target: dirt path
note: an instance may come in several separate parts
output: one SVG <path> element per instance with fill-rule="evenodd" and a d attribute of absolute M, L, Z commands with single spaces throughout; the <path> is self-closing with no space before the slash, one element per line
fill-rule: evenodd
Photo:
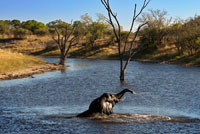
<path fill-rule="evenodd" d="M 1 74 L 0 75 L 0 80 L 6 80 L 15 79 L 29 77 L 35 74 L 40 74 L 45 72 L 49 72 L 63 69 L 63 66 L 56 64 L 46 64 L 44 65 L 34 66 L 30 68 L 22 70 L 12 72 Z"/>

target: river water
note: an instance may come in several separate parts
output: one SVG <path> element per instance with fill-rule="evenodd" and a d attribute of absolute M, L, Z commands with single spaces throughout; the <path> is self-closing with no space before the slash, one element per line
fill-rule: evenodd
<path fill-rule="evenodd" d="M 130 62 L 124 83 L 120 83 L 119 78 L 119 61 L 105 60 L 72 59 L 68 59 L 66 64 L 68 68 L 64 71 L 59 71 L 36 75 L 32 78 L 28 78 L 4 81 L 0 81 L 0 133 L 15 133 L 19 134 L 28 133 L 66 133 L 109 134 L 114 133 L 119 134 L 123 133 L 127 134 L 138 133 L 190 133 L 200 134 L 200 69 L 193 67 L 184 67 L 172 65 L 163 65 L 134 62 Z M 74 118 L 77 114 L 87 109 L 91 101 L 98 97 L 105 92 L 113 93 L 117 93 L 125 88 L 131 88 L 138 94 L 134 95 L 127 93 L 125 95 L 126 99 L 122 102 L 118 103 L 114 108 L 114 113 L 143 114 L 152 114 L 162 116 L 167 116 L 171 118 L 177 118 L 186 119 L 183 121 L 169 121 L 153 120 L 149 119 L 137 120 L 126 122 L 117 121 L 113 122 L 105 122 L 101 120 L 84 119 Z M 48 58 L 44 59 L 50 62 L 57 62 L 59 59 Z"/>

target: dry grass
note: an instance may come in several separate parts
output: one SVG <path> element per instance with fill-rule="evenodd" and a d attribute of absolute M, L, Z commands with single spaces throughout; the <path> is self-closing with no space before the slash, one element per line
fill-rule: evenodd
<path fill-rule="evenodd" d="M 7 50 L 12 50 L 12 51 L 21 53 L 29 55 L 51 56 L 60 56 L 60 53 L 58 49 L 52 49 L 51 50 L 52 46 L 57 46 L 57 45 L 51 36 L 46 36 L 40 37 L 32 35 L 27 37 L 23 39 L 16 39 L 12 36 L 4 36 L 0 37 L 3 41 L 0 40 L 0 49 Z M 96 58 L 107 58 L 113 55 L 116 55 L 117 51 L 117 46 L 106 46 L 106 42 L 105 39 L 98 39 L 100 40 L 96 41 L 98 47 L 94 49 L 92 49 L 89 47 L 85 47 L 85 46 L 81 44 L 77 46 L 72 47 L 69 54 L 70 57 L 86 57 L 91 58 L 89 57 Z M 84 43 L 85 41 L 83 40 L 82 42 Z"/>
<path fill-rule="evenodd" d="M 38 65 L 39 65 L 47 63 L 39 58 L 31 56 L 29 56 L 19 53 L 14 53 L 8 50 L 4 50 L 0 49 L 0 73 L 5 73 L 19 70 L 27 68 Z"/>
<path fill-rule="evenodd" d="M 25 38 L 21 39 L 19 38 L 15 38 L 11 36 L 7 37 L 5 37 L 5 36 L 1 38 L 0 36 L 0 48 L 3 49 L 11 49 L 12 51 L 16 51 L 21 53 L 30 54 L 34 52 L 42 50 L 46 48 L 48 44 L 49 45 L 53 45 L 51 44 L 54 43 L 54 42 L 50 36 L 41 36 L 39 37 L 34 35 L 30 35 Z"/>
<path fill-rule="evenodd" d="M 52 36 L 45 36 L 41 37 L 35 36 L 34 35 L 28 36 L 24 39 L 15 39 L 11 36 L 0 35 L 0 49 L 12 50 L 12 51 L 30 55 L 51 56 L 59 56 L 60 54 L 59 50 L 56 48 L 57 46 L 55 42 L 51 37 Z M 134 56 L 135 59 L 145 59 L 155 61 L 166 62 L 183 63 L 187 63 L 200 64 L 200 58 L 199 54 L 200 52 L 196 54 L 191 56 L 185 55 L 179 56 L 177 55 L 177 51 L 174 45 L 167 45 L 155 50 L 150 50 L 146 51 L 146 50 L 139 53 Z M 72 47 L 69 53 L 69 57 L 80 58 L 100 58 L 107 59 L 118 58 L 118 53 L 117 44 L 108 46 L 105 39 L 100 39 L 96 41 L 97 46 L 93 49 L 88 46 L 82 45 L 83 42 L 84 45 L 85 41 L 85 40 L 81 41 L 82 43 L 81 43 L 77 46 Z M 0 54 L 0 60 L 2 56 Z M 0 61 L 0 64 L 2 64 L 2 61 Z M 137 38 L 138 42 L 139 38 Z M 6 70 L 5 68 L 4 71 Z"/>
<path fill-rule="evenodd" d="M 167 63 L 180 64 L 184 64 L 189 66 L 192 65 L 199 66 L 200 64 L 200 51 L 192 55 L 188 55 L 186 54 L 182 55 L 178 55 L 176 47 L 173 45 L 169 45 L 164 47 L 163 47 L 153 51 L 148 51 L 146 54 L 144 50 L 144 52 L 140 53 L 140 55 L 137 55 L 136 59 L 140 59 L 150 61 L 162 63 Z"/>

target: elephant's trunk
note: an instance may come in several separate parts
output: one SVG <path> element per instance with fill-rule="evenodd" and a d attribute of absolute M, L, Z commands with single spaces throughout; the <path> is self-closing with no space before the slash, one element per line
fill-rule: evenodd
<path fill-rule="evenodd" d="M 120 99 L 121 99 L 126 92 L 129 92 L 133 94 L 136 94 L 133 90 L 129 89 L 125 89 L 123 90 L 117 94 L 116 95 L 117 98 Z"/>

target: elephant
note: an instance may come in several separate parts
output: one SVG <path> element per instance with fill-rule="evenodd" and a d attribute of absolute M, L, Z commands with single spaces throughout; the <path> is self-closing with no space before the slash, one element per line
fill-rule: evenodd
<path fill-rule="evenodd" d="M 131 94 L 136 94 L 133 90 L 129 89 L 127 89 L 127 88 L 123 90 L 117 94 L 113 94 L 107 93 L 102 94 L 101 96 L 92 101 L 89 107 L 89 109 L 84 112 L 77 115 L 77 117 L 93 117 L 99 115 L 97 116 L 102 115 L 109 115 L 113 113 L 113 107 L 114 107 L 116 103 L 123 101 L 126 98 L 122 98 L 125 93 L 128 92 L 133 93 Z"/>

